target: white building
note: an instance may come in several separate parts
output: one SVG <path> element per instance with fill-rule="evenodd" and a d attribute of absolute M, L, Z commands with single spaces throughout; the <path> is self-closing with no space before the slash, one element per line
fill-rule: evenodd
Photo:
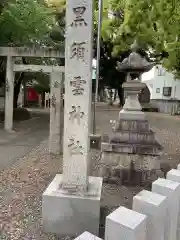
<path fill-rule="evenodd" d="M 148 88 L 149 88 L 151 102 L 157 106 L 159 108 L 160 112 L 171 113 L 177 110 L 178 105 L 180 101 L 180 80 L 176 79 L 175 76 L 160 65 L 157 65 L 148 72 L 143 74 L 142 77 L 142 82 L 146 83 Z"/>

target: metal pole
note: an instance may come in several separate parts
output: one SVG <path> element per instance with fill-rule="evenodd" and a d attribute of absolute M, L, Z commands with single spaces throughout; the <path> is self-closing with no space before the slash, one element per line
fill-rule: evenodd
<path fill-rule="evenodd" d="M 96 132 L 96 105 L 98 101 L 98 92 L 99 80 L 99 76 L 100 54 L 101 35 L 102 19 L 103 0 L 99 0 L 99 4 L 98 21 L 98 27 L 97 44 L 97 50 L 96 67 L 96 89 L 94 103 L 94 112 L 93 117 L 94 115 L 93 124 L 93 134 L 97 133 Z"/>

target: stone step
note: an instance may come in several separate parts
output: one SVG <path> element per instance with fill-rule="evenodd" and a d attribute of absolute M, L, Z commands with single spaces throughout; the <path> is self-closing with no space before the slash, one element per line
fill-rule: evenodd
<path fill-rule="evenodd" d="M 148 143 L 150 144 L 155 143 L 155 133 L 151 130 L 147 132 L 133 132 L 122 130 L 124 131 L 115 132 L 111 138 L 110 136 L 110 142 L 113 143 L 119 143 L 123 142 L 132 143 Z"/>
<path fill-rule="evenodd" d="M 148 120 L 128 120 L 120 119 L 117 127 L 116 131 L 123 131 L 140 132 L 147 132 L 151 129 L 150 128 Z"/>
<path fill-rule="evenodd" d="M 161 153 L 162 149 L 161 145 L 156 141 L 155 140 L 154 144 L 144 143 L 135 143 L 137 144 L 129 143 L 122 143 L 124 142 L 118 143 L 102 142 L 101 147 L 101 151 L 108 152 L 120 153 L 129 154 L 135 154 L 152 155 L 158 155 Z"/>

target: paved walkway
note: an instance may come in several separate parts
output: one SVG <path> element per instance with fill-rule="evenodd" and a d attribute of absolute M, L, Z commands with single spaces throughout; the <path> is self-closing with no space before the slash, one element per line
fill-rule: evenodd
<path fill-rule="evenodd" d="M 43 140 L 48 138 L 49 130 L 49 116 L 48 114 L 38 113 L 33 113 L 33 115 L 32 119 L 19 123 L 15 123 L 15 129 L 14 127 L 15 132 L 9 134 L 2 130 L 2 126 L 1 125 L 0 136 L 0 170 L 2 170 L 10 166 L 15 161 L 19 158 L 24 156 L 35 147 Z"/>

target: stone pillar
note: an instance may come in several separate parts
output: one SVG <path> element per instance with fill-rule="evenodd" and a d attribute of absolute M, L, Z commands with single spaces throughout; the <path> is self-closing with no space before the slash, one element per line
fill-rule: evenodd
<path fill-rule="evenodd" d="M 42 106 L 42 95 L 40 94 L 38 94 L 38 104 L 41 109 Z"/>
<path fill-rule="evenodd" d="M 133 198 L 133 210 L 143 214 L 147 216 L 147 236 L 146 240 L 164 240 L 165 227 L 165 223 L 167 208 L 167 198 L 164 196 L 144 190 L 143 190 Z"/>
<path fill-rule="evenodd" d="M 88 178 L 88 168 L 90 143 L 89 138 L 91 123 L 91 111 L 92 67 L 92 0 L 87 1 L 79 0 L 80 1 L 69 0 L 67 3 L 67 8 L 66 12 L 67 16 L 66 21 L 67 25 L 66 40 L 66 54 L 65 77 L 65 97 L 64 136 L 64 147 L 63 152 L 64 156 L 63 167 L 63 182 L 62 184 L 63 188 L 78 188 L 85 191 L 87 190 Z M 79 20 L 77 12 L 81 12 L 82 16 L 81 20 Z"/>
<path fill-rule="evenodd" d="M 23 94 L 23 90 L 21 85 L 19 94 L 18 99 L 18 104 L 21 108 L 23 105 L 23 97 L 24 99 Z"/>
<path fill-rule="evenodd" d="M 7 56 L 7 60 L 6 75 L 5 93 L 5 114 L 4 127 L 6 131 L 12 131 L 13 127 L 13 110 L 14 92 L 14 80 L 13 63 L 13 59 L 11 56 Z"/>
<path fill-rule="evenodd" d="M 144 215 L 128 209 L 124 207 L 120 207 L 106 217 L 105 239 L 106 240 L 121 240 L 119 239 L 126 240 L 146 240 L 146 216 Z"/>
<path fill-rule="evenodd" d="M 173 169 L 171 170 L 167 173 L 167 179 L 172 180 L 170 181 L 174 181 L 180 183 L 180 170 Z M 177 235 L 177 239 L 179 240 L 180 238 L 180 201 L 179 203 L 179 209 L 178 220 Z"/>
<path fill-rule="evenodd" d="M 159 179 L 152 183 L 152 192 L 154 192 L 163 195 L 167 197 L 168 204 L 167 213 L 166 222 L 165 229 L 166 227 L 165 236 L 165 240 L 177 240 L 176 234 L 177 230 L 178 218 L 179 209 L 180 191 L 180 184 L 176 182 L 170 180 L 159 178 Z"/>
<path fill-rule="evenodd" d="M 91 114 L 92 60 L 92 47 L 93 7 L 92 0 L 68 0 L 66 12 L 66 39 L 65 62 L 65 86 L 64 115 L 64 135 L 63 158 L 63 174 L 57 174 L 56 176 L 43 194 L 42 201 L 42 218 L 44 231 L 54 233 L 63 236 L 71 236 L 75 237 L 85 231 L 87 231 L 97 236 L 99 231 L 100 205 L 102 182 L 101 178 L 88 176 L 89 162 L 90 137 L 89 137 L 91 121 Z"/>
<path fill-rule="evenodd" d="M 49 108 L 49 102 L 50 96 L 49 98 L 49 93 L 45 93 L 45 108 Z"/>
<path fill-rule="evenodd" d="M 53 71 L 50 76 L 51 82 L 50 104 L 50 124 L 49 143 L 49 149 L 50 153 L 54 154 L 58 154 L 62 153 L 63 137 L 63 103 L 61 95 L 62 95 L 62 88 L 63 90 L 62 81 L 62 73 Z"/>

